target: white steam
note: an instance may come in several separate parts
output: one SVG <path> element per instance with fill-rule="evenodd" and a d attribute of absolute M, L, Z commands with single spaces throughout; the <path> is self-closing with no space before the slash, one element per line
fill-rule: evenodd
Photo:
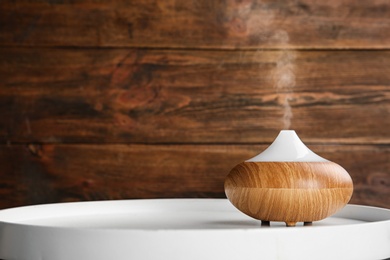
<path fill-rule="evenodd" d="M 292 99 L 293 89 L 296 83 L 294 70 L 295 52 L 288 50 L 283 50 L 277 59 L 274 73 L 273 77 L 274 83 L 274 87 L 278 96 L 280 104 L 281 103 L 283 110 L 283 129 L 289 129 L 292 121 L 293 115 L 292 109 L 290 103 Z"/>
<path fill-rule="evenodd" d="M 296 79 L 294 71 L 294 64 L 296 57 L 295 51 L 289 49 L 289 44 L 290 40 L 288 32 L 280 26 L 284 23 L 277 19 L 277 15 L 268 1 L 245 1 L 227 0 L 229 9 L 225 10 L 227 25 L 229 29 L 228 33 L 235 38 L 241 38 L 248 41 L 248 35 L 253 41 L 257 41 L 265 46 L 270 47 L 284 48 L 276 59 L 275 67 L 271 76 L 273 86 L 277 95 L 279 105 L 283 110 L 283 115 L 282 119 L 284 129 L 289 129 L 291 125 L 293 114 L 292 108 L 290 103 L 293 97 L 293 89 L 296 83 Z M 261 49 L 258 49 L 254 56 L 261 53 Z"/>

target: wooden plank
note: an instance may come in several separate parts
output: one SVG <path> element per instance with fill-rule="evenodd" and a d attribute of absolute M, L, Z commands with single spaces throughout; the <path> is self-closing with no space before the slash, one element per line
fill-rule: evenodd
<path fill-rule="evenodd" d="M 310 0 L 293 1 L 281 0 L 212 1 L 206 0 L 191 1 L 183 0 L 171 0 L 159 1 L 151 0 L 79 1 L 47 0 L 35 1 L 25 0 L 21 1 L 3 0 L 0 6 L 0 45 L 5 46 L 94 46 L 116 47 L 201 48 L 234 49 L 263 48 L 390 48 L 390 20 L 390 3 L 386 0 L 357 1 L 347 0 L 314 1 Z"/>
<path fill-rule="evenodd" d="M 4 208 L 23 205 L 54 202 L 117 199 L 141 198 L 204 197 L 224 197 L 223 183 L 225 177 L 232 167 L 242 161 L 250 158 L 265 149 L 266 145 L 98 145 L 32 145 L 20 145 L 0 146 L 0 162 L 1 194 L 0 208 Z M 308 145 L 311 149 L 320 155 L 341 165 L 349 172 L 353 179 L 355 191 L 351 203 L 378 206 L 390 208 L 390 145 Z"/>
<path fill-rule="evenodd" d="M 390 143 L 390 73 L 390 51 L 293 51 L 245 51 L 239 52 L 183 50 L 179 51 L 124 49 L 51 49 L 0 49 L 0 110 L 0 142 L 91 143 L 270 143 L 281 129 L 294 128 L 307 142 L 368 143 Z"/>

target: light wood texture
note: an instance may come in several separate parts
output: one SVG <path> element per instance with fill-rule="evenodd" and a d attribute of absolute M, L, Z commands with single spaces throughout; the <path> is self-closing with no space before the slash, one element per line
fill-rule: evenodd
<path fill-rule="evenodd" d="M 340 166 L 332 162 L 243 162 L 234 167 L 226 178 L 224 186 L 227 197 L 239 210 L 252 217 L 264 221 L 280 221 L 284 222 L 289 226 L 294 226 L 298 222 L 310 222 L 323 219 L 335 213 L 347 204 L 352 196 L 353 188 L 353 183 L 348 173 Z"/>
<path fill-rule="evenodd" d="M 74 1 L 54 0 L 22 1 L 2 0 L 0 7 L 0 45 L 7 46 L 98 46 L 124 47 L 214 48 L 221 49 L 254 48 L 364 48 L 390 48 L 390 23 L 388 19 L 390 15 L 388 0 L 374 0 L 366 1 L 344 0 L 317 1 L 309 0 L 292 1 L 284 0 L 251 0 L 237 1 L 233 0 L 221 1 L 197 0 L 198 1 L 174 0 L 154 1 L 156 0 Z"/>
<path fill-rule="evenodd" d="M 285 52 L 281 51 L 252 51 L 230 52 L 221 51 L 139 50 L 117 49 L 110 50 L 76 49 L 18 49 L 0 49 L 0 78 L 0 142 L 90 143 L 270 143 L 281 129 L 287 127 L 284 116 L 287 109 L 284 105 L 285 99 L 289 99 L 291 117 L 289 128 L 295 130 L 306 142 L 327 143 L 375 143 L 390 144 L 390 74 L 385 71 L 390 65 L 390 51 L 364 52 L 344 51 L 324 52 L 314 51 L 294 52 L 294 88 L 277 89 L 275 74 L 280 72 L 280 63 L 284 61 Z"/>

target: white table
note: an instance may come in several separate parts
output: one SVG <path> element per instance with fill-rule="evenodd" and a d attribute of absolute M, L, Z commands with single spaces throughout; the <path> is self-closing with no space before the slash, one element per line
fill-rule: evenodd
<path fill-rule="evenodd" d="M 335 215 L 319 222 L 314 222 L 312 226 L 303 226 L 301 222 L 295 227 L 285 227 L 283 223 L 272 222 L 270 226 L 261 226 L 261 222 L 244 215 L 236 209 L 225 199 L 158 199 L 154 200 L 131 200 L 67 203 L 32 206 L 0 210 L 0 259 L 11 260 L 67 260 L 72 259 L 95 260 L 130 260 L 168 259 L 172 260 L 197 259 L 251 260 L 256 259 L 351 259 L 355 260 L 382 259 L 390 257 L 390 210 L 356 205 L 348 205 Z"/>

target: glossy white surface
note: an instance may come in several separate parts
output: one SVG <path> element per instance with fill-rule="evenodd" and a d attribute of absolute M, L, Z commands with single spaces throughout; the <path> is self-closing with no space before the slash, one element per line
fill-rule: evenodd
<path fill-rule="evenodd" d="M 270 162 L 274 161 L 281 162 L 308 162 L 327 161 L 327 160 L 319 156 L 310 150 L 300 139 L 294 130 L 282 130 L 277 137 L 269 147 L 261 153 L 250 159 L 246 162 Z"/>
<path fill-rule="evenodd" d="M 312 226 L 303 226 L 301 222 L 297 227 L 288 228 L 282 223 L 272 222 L 270 227 L 261 226 L 261 222 L 253 219 L 239 212 L 225 199 L 160 199 L 158 200 L 138 200 L 68 203 L 23 207 L 0 211 L 0 259 L 11 260 L 59 260 L 72 259 L 95 260 L 112 259 L 119 260 L 135 259 L 139 260 L 160 259 L 222 259 L 226 260 L 241 259 L 249 260 L 254 259 L 381 259 L 390 257 L 390 210 L 352 205 L 348 205 L 334 216 L 318 222 L 314 222 Z"/>

